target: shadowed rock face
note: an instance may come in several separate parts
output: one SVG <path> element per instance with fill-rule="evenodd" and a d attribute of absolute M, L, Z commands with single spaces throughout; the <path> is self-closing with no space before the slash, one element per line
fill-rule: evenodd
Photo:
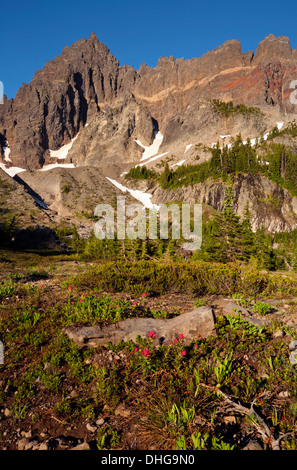
<path fill-rule="evenodd" d="M 131 99 L 138 108 L 131 111 L 136 116 L 142 114 L 142 124 L 135 124 L 128 111 L 124 119 L 125 123 L 119 131 L 116 140 L 105 142 L 104 152 L 111 165 L 117 160 L 119 151 L 123 162 L 130 162 L 133 143 L 137 129 L 137 138 L 150 144 L 153 138 L 152 119 L 157 121 L 165 139 L 172 138 L 170 123 L 174 120 L 182 120 L 188 106 L 200 100 L 217 99 L 261 107 L 267 112 L 278 115 L 283 112 L 294 112 L 294 108 L 289 99 L 291 81 L 297 78 L 297 52 L 291 49 L 289 38 L 270 35 L 261 42 L 255 54 L 251 51 L 243 54 L 239 40 L 231 40 L 198 58 L 189 60 L 161 57 L 154 69 L 143 63 L 138 71 L 129 66 L 121 66 L 105 45 L 99 42 L 93 33 L 87 40 L 83 39 L 64 49 L 60 57 L 46 63 L 43 69 L 37 72 L 31 82 L 22 86 L 14 99 L 9 100 L 0 106 L 0 136 L 2 161 L 4 158 L 3 143 L 7 140 L 11 149 L 10 157 L 13 165 L 28 169 L 36 169 L 50 161 L 49 149 L 54 150 L 69 142 L 78 132 L 84 133 L 86 123 L 90 123 L 95 118 L 112 122 L 117 120 L 116 115 L 124 107 L 131 107 Z M 85 154 L 78 163 L 89 164 L 87 147 Z M 94 151 L 90 158 L 94 160 Z"/>

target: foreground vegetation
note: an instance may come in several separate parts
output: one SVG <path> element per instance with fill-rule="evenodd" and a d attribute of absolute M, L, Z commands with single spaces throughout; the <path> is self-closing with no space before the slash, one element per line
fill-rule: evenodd
<path fill-rule="evenodd" d="M 217 315 L 216 335 L 187 343 L 181 334 L 172 345 L 153 348 L 150 338 L 95 348 L 78 348 L 63 332 L 64 327 L 74 322 L 103 325 L 134 316 L 148 316 L 156 318 L 168 318 L 181 313 L 179 306 L 188 301 L 192 306 L 213 305 L 213 294 L 227 296 L 242 305 L 253 305 L 263 318 L 269 317 L 270 309 L 264 309 L 266 297 L 281 298 L 296 295 L 296 282 L 293 275 L 280 279 L 247 266 L 215 263 L 142 261 L 134 262 L 101 262 L 89 269 L 87 263 L 77 263 L 72 255 L 45 258 L 41 254 L 11 254 L 2 251 L 2 284 L 0 288 L 0 330 L 5 349 L 5 364 L 1 366 L 0 405 L 3 411 L 0 423 L 0 447 L 16 448 L 20 429 L 31 430 L 36 439 L 54 444 L 54 437 L 59 435 L 82 437 L 89 442 L 92 449 L 160 449 L 231 450 L 242 449 L 252 438 L 257 439 L 263 449 L 271 448 L 272 437 L 284 449 L 296 449 L 295 431 L 297 415 L 296 386 L 296 368 L 290 364 L 288 343 L 297 336 L 295 330 L 275 320 L 270 326 L 256 326 L 240 316 Z M 83 273 L 65 277 L 65 263 L 73 264 L 74 273 L 81 269 Z M 99 421 L 101 424 L 89 432 L 85 426 Z M 270 434 L 264 437 L 261 420 L 265 422 Z M 168 300 L 165 309 L 162 302 L 165 292 Z M 282 330 L 282 335 L 274 337 L 277 330 Z M 277 440 L 289 432 L 285 439 Z M 293 300 L 292 309 L 297 307 Z"/>

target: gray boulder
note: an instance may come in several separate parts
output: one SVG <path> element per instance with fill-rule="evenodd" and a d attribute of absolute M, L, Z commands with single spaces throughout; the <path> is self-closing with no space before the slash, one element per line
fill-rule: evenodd
<path fill-rule="evenodd" d="M 67 327 L 62 331 L 76 344 L 81 347 L 85 346 L 94 347 L 101 345 L 105 345 L 109 342 L 116 345 L 120 341 L 136 341 L 138 336 L 144 338 L 148 338 L 148 332 L 154 331 L 155 335 L 153 341 L 156 346 L 162 344 L 167 344 L 182 334 L 185 343 L 189 342 L 195 339 L 201 339 L 215 334 L 215 317 L 212 309 L 204 306 L 171 319 L 137 318 L 133 318 L 121 321 L 114 324 L 102 327 L 98 325 L 90 326 L 82 326 L 72 325 Z"/>

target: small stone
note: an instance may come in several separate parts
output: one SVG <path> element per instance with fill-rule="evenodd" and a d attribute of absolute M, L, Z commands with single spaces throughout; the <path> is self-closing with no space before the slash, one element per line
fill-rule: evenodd
<path fill-rule="evenodd" d="M 29 444 L 29 440 L 25 438 L 23 438 L 18 441 L 17 446 L 18 450 L 25 450 L 26 446 Z"/>
<path fill-rule="evenodd" d="M 103 425 L 105 421 L 104 418 L 100 418 L 96 421 L 96 425 L 98 426 L 102 426 Z"/>
<path fill-rule="evenodd" d="M 223 419 L 223 420 L 225 423 L 226 424 L 236 424 L 236 417 L 233 415 L 229 415 L 231 416 L 225 416 Z"/>
<path fill-rule="evenodd" d="M 48 444 L 45 442 L 44 442 L 40 444 L 39 449 L 40 450 L 48 450 Z"/>
<path fill-rule="evenodd" d="M 84 442 L 71 449 L 69 450 L 90 450 L 90 447 L 88 443 L 86 442 Z"/>
<path fill-rule="evenodd" d="M 289 345 L 289 349 L 291 350 L 295 350 L 297 346 L 297 340 L 295 339 L 291 341 Z"/>
<path fill-rule="evenodd" d="M 7 408 L 5 408 L 4 413 L 5 416 L 8 417 L 12 414 L 11 413 L 9 409 Z"/>
<path fill-rule="evenodd" d="M 70 397 L 73 398 L 77 397 L 78 396 L 78 392 L 76 390 L 72 390 L 70 393 Z"/>
<path fill-rule="evenodd" d="M 30 442 L 28 448 L 28 449 L 25 446 L 25 450 L 35 450 L 39 450 L 40 446 L 39 442 L 35 440 L 35 441 Z"/>
<path fill-rule="evenodd" d="M 283 338 L 284 336 L 284 332 L 282 330 L 278 329 L 274 334 L 273 336 L 275 339 L 279 338 Z"/>
<path fill-rule="evenodd" d="M 86 426 L 87 430 L 88 430 L 93 433 L 97 431 L 97 426 L 93 425 L 89 423 L 88 422 Z"/>
<path fill-rule="evenodd" d="M 245 450 L 263 450 L 263 449 L 259 443 L 257 442 L 259 441 L 254 440 L 250 440 L 247 445 L 242 449 Z"/>
<path fill-rule="evenodd" d="M 205 422 L 205 420 L 202 420 L 204 419 L 200 417 L 202 416 L 196 416 L 193 421 L 194 424 L 197 425 L 203 425 Z"/>
<path fill-rule="evenodd" d="M 119 404 L 117 408 L 115 410 L 115 415 L 118 416 L 125 417 L 129 417 L 131 415 L 131 411 L 128 409 L 124 403 L 120 404 Z"/>
<path fill-rule="evenodd" d="M 282 391 L 277 395 L 281 398 L 286 398 L 290 396 L 289 392 L 287 391 Z"/>
<path fill-rule="evenodd" d="M 291 364 L 293 365 L 297 364 L 296 355 L 297 357 L 297 351 L 292 351 L 290 354 L 289 359 Z"/>
<path fill-rule="evenodd" d="M 21 434 L 22 436 L 28 439 L 32 438 L 32 432 L 30 429 L 28 432 L 22 431 Z"/>

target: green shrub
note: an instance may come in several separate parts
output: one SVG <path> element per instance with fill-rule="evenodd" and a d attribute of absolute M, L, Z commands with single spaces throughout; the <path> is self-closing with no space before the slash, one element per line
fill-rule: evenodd
<path fill-rule="evenodd" d="M 238 293 L 255 296 L 261 293 L 271 292 L 275 293 L 279 292 L 280 287 L 277 279 L 271 279 L 267 273 L 258 271 L 257 269 L 244 267 L 237 264 L 227 264 L 204 262 L 186 262 L 164 263 L 148 260 L 150 261 L 128 262 L 122 261 L 106 263 L 72 279 L 72 284 L 83 289 L 102 289 L 108 292 L 122 292 L 126 291 L 136 295 L 144 293 L 151 295 L 161 295 L 169 292 L 184 293 L 190 293 L 200 296 L 208 294 L 227 295 Z M 282 287 L 287 291 L 296 292 L 294 281 L 286 279 Z"/>
<path fill-rule="evenodd" d="M 157 174 L 154 170 L 148 169 L 144 166 L 137 166 L 132 168 L 131 168 L 127 174 L 125 176 L 126 179 L 131 179 L 129 178 L 136 179 L 147 179 L 154 178 L 158 175 Z"/>

